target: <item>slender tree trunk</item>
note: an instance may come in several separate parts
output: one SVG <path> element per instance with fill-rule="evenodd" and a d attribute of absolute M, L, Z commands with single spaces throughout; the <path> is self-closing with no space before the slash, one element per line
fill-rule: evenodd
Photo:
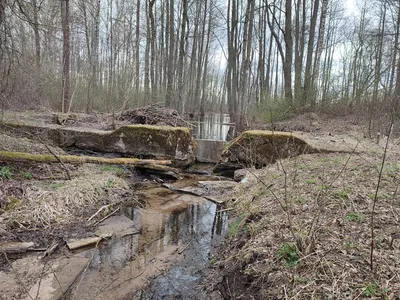
<path fill-rule="evenodd" d="M 152 37 L 150 25 L 150 7 L 151 1 L 146 1 L 145 7 L 146 11 L 146 39 L 144 69 L 144 93 L 145 103 L 149 104 L 150 100 L 150 65 L 151 43 L 151 39 Z"/>
<path fill-rule="evenodd" d="M 141 0 L 137 0 L 136 5 L 136 11 L 135 32 L 135 92 L 137 100 L 137 104 L 139 105 L 140 103 L 140 99 L 139 101 L 140 95 L 140 73 L 139 75 L 140 69 L 140 4 Z"/>
<path fill-rule="evenodd" d="M 34 33 L 35 39 L 35 55 L 36 65 L 38 69 L 40 69 L 41 59 L 41 52 L 40 39 L 39 24 L 39 20 L 38 9 L 37 0 L 32 0 L 33 14 L 33 23 L 32 25 Z"/>
<path fill-rule="evenodd" d="M 395 37 L 393 51 L 393 57 L 391 70 L 389 86 L 389 93 L 392 93 L 393 89 L 394 82 L 396 70 L 396 64 L 399 51 L 399 44 L 400 24 L 400 4 L 397 10 L 397 22 L 395 28 Z"/>
<path fill-rule="evenodd" d="M 311 91 L 312 87 L 312 66 L 314 47 L 314 43 L 316 26 L 318 14 L 319 4 L 319 0 L 316 0 L 313 5 L 314 5 L 313 10 L 311 17 L 310 30 L 308 43 L 307 50 L 307 54 L 305 70 L 304 84 L 304 88 L 303 105 L 307 105 L 307 102 L 313 106 L 315 105 L 314 93 Z"/>
<path fill-rule="evenodd" d="M 62 95 L 61 112 L 66 113 L 69 108 L 69 101 L 70 79 L 70 37 L 69 18 L 70 20 L 69 13 L 69 0 L 61 0 L 61 17 L 62 21 L 63 43 L 63 58 L 62 63 L 63 61 L 62 72 Z"/>
<path fill-rule="evenodd" d="M 326 16 L 327 18 L 328 2 L 330 0 L 322 0 L 322 1 L 319 30 L 318 35 L 318 39 L 316 53 L 314 63 L 314 69 L 312 77 L 312 82 L 311 89 L 313 93 L 313 101 L 316 101 L 317 93 L 317 82 L 319 78 L 319 72 L 321 56 L 323 51 L 324 45 Z"/>
<path fill-rule="evenodd" d="M 156 97 L 157 93 L 157 88 L 155 76 L 156 66 L 155 68 L 156 50 L 156 31 L 153 8 L 154 9 L 155 0 L 150 0 L 149 3 L 149 9 L 148 7 L 149 12 L 150 28 L 149 27 L 150 33 L 149 35 L 150 39 L 146 42 L 151 44 L 150 45 L 150 72 L 151 92 L 150 103 L 153 103 Z"/>
<path fill-rule="evenodd" d="M 291 105 L 292 101 L 292 63 L 293 51 L 292 28 L 292 0 L 286 0 L 285 7 L 285 31 L 284 35 L 285 45 L 285 50 L 284 73 L 284 82 L 285 98 Z"/>
<path fill-rule="evenodd" d="M 176 105 L 172 100 L 173 95 L 174 81 L 174 47 L 175 41 L 174 34 L 174 0 L 169 0 L 168 16 L 167 29 L 169 41 L 168 57 L 167 78 L 166 106 L 169 107 Z"/>
<path fill-rule="evenodd" d="M 182 11 L 180 40 L 179 43 L 179 48 L 178 71 L 178 102 L 176 106 L 183 115 L 184 101 L 185 101 L 183 93 L 184 93 L 184 67 L 185 47 L 187 38 L 186 33 L 186 24 L 188 17 L 188 0 L 182 0 Z"/>
<path fill-rule="evenodd" d="M 7 0 L 0 0 L 0 27 L 4 21 L 5 17 L 5 11 L 7 3 Z"/>

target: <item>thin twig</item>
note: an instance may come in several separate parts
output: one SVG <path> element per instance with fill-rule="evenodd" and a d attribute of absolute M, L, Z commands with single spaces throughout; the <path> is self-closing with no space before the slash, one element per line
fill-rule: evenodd
<path fill-rule="evenodd" d="M 377 200 L 383 173 L 383 170 L 386 159 L 387 152 L 389 144 L 389 142 L 392 131 L 394 121 L 392 116 L 389 132 L 386 142 L 380 170 L 377 185 L 375 191 L 371 213 L 371 223 L 370 221 L 371 235 L 370 256 L 370 269 L 373 273 L 373 255 L 374 251 L 375 233 L 374 229 L 375 223 L 375 218 L 374 218 Z"/>
<path fill-rule="evenodd" d="M 119 207 L 111 213 L 106 216 L 94 224 L 93 226 L 97 226 L 97 225 L 113 215 L 120 209 Z"/>
<path fill-rule="evenodd" d="M 43 278 L 46 265 L 46 262 L 45 264 L 44 262 L 43 267 L 39 281 L 36 295 L 35 299 L 37 299 L 35 300 L 39 299 L 39 295 L 41 284 Z"/>
<path fill-rule="evenodd" d="M 69 171 L 65 164 L 63 162 L 57 154 L 45 143 L 43 141 L 41 137 L 39 137 L 39 139 L 50 153 L 54 156 L 61 165 L 65 171 L 67 176 L 67 179 L 70 180 L 71 180 L 71 176 Z"/>
<path fill-rule="evenodd" d="M 24 293 L 26 293 L 31 300 L 35 300 L 34 299 L 30 294 L 29 292 L 25 287 L 25 286 L 21 280 L 20 279 L 12 264 L 9 260 L 7 255 L 4 251 L 2 252 L 13 273 L 17 282 L 18 282 L 19 286 L 23 289 Z"/>
<path fill-rule="evenodd" d="M 106 205 L 103 206 L 95 213 L 86 221 L 89 222 L 95 217 L 102 211 L 105 209 L 106 209 L 114 205 L 119 204 L 119 202 L 115 203 L 113 203 Z"/>
<path fill-rule="evenodd" d="M 79 283 L 78 283 L 74 293 L 73 294 L 72 300 L 74 300 L 78 290 L 88 269 L 90 265 L 93 260 L 95 254 L 99 244 L 101 240 L 100 238 L 99 240 L 96 244 L 94 249 L 92 249 L 92 254 L 85 268 L 82 273 Z"/>

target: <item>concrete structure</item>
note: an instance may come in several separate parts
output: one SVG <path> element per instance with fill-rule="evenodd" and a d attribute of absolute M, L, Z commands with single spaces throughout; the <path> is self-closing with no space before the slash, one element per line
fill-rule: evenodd
<path fill-rule="evenodd" d="M 227 143 L 224 141 L 216 140 L 212 140 L 198 139 L 197 141 L 196 139 L 197 145 L 197 150 L 195 155 L 196 159 L 198 162 L 207 163 L 216 163 L 221 159 L 221 155 Z"/>

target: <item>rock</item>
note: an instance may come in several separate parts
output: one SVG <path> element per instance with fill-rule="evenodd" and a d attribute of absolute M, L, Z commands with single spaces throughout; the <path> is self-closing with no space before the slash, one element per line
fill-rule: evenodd
<path fill-rule="evenodd" d="M 311 146 L 306 142 L 294 134 L 289 132 L 269 131 L 253 130 L 244 132 L 239 136 L 231 141 L 223 151 L 221 159 L 215 167 L 214 172 L 223 174 L 226 176 L 234 177 L 234 170 L 251 167 L 260 168 L 272 163 L 279 159 L 296 156 L 302 154 L 319 152 L 319 150 Z"/>
<path fill-rule="evenodd" d="M 247 173 L 247 170 L 245 169 L 239 169 L 234 171 L 234 180 L 237 182 L 243 181 L 241 180 L 246 177 Z"/>
<path fill-rule="evenodd" d="M 33 298 L 30 295 L 35 295 L 37 299 L 47 299 L 51 300 L 62 299 L 64 294 L 65 294 L 85 269 L 89 262 L 89 258 L 74 256 L 70 258 L 63 257 L 52 261 L 51 272 L 45 274 L 41 274 L 41 278 L 30 288 L 29 293 L 24 299 L 29 300 Z"/>
<path fill-rule="evenodd" d="M 180 177 L 177 169 L 172 168 L 165 166 L 157 166 L 155 169 L 154 166 L 149 166 L 151 167 L 144 165 L 143 166 L 137 165 L 139 166 L 135 166 L 135 169 L 139 170 L 143 173 L 153 174 L 154 175 L 162 177 L 168 179 L 178 180 Z"/>
<path fill-rule="evenodd" d="M 113 236 L 120 238 L 127 235 L 131 235 L 141 233 L 134 227 L 135 223 L 130 219 L 126 217 L 121 215 L 122 216 L 113 216 L 100 223 L 96 231 L 96 234 L 102 237 L 106 237 Z"/>

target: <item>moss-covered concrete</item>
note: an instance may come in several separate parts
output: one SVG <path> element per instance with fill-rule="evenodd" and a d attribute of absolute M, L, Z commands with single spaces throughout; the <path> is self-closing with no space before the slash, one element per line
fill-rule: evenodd
<path fill-rule="evenodd" d="M 234 170 L 244 168 L 255 166 L 257 168 L 259 168 L 275 162 L 277 159 L 291 157 L 306 153 L 314 153 L 319 151 L 307 144 L 307 142 L 294 134 L 289 132 L 252 130 L 250 131 L 246 131 L 230 142 L 223 151 L 221 159 L 216 166 L 214 170 L 216 172 L 227 172 L 227 175 L 232 175 Z"/>
<path fill-rule="evenodd" d="M 182 127 L 157 126 L 149 125 L 131 125 L 123 126 L 116 130 L 112 131 L 104 131 L 85 128 L 65 127 L 52 124 L 34 126 L 30 124 L 6 123 L 2 122 L 0 126 L 3 130 L 8 132 L 13 135 L 39 137 L 44 141 L 61 147 L 112 153 L 120 153 L 129 156 L 143 158 L 152 158 L 172 161 L 173 165 L 178 166 L 185 166 L 191 164 L 194 160 L 195 143 L 191 136 L 190 129 Z"/>

